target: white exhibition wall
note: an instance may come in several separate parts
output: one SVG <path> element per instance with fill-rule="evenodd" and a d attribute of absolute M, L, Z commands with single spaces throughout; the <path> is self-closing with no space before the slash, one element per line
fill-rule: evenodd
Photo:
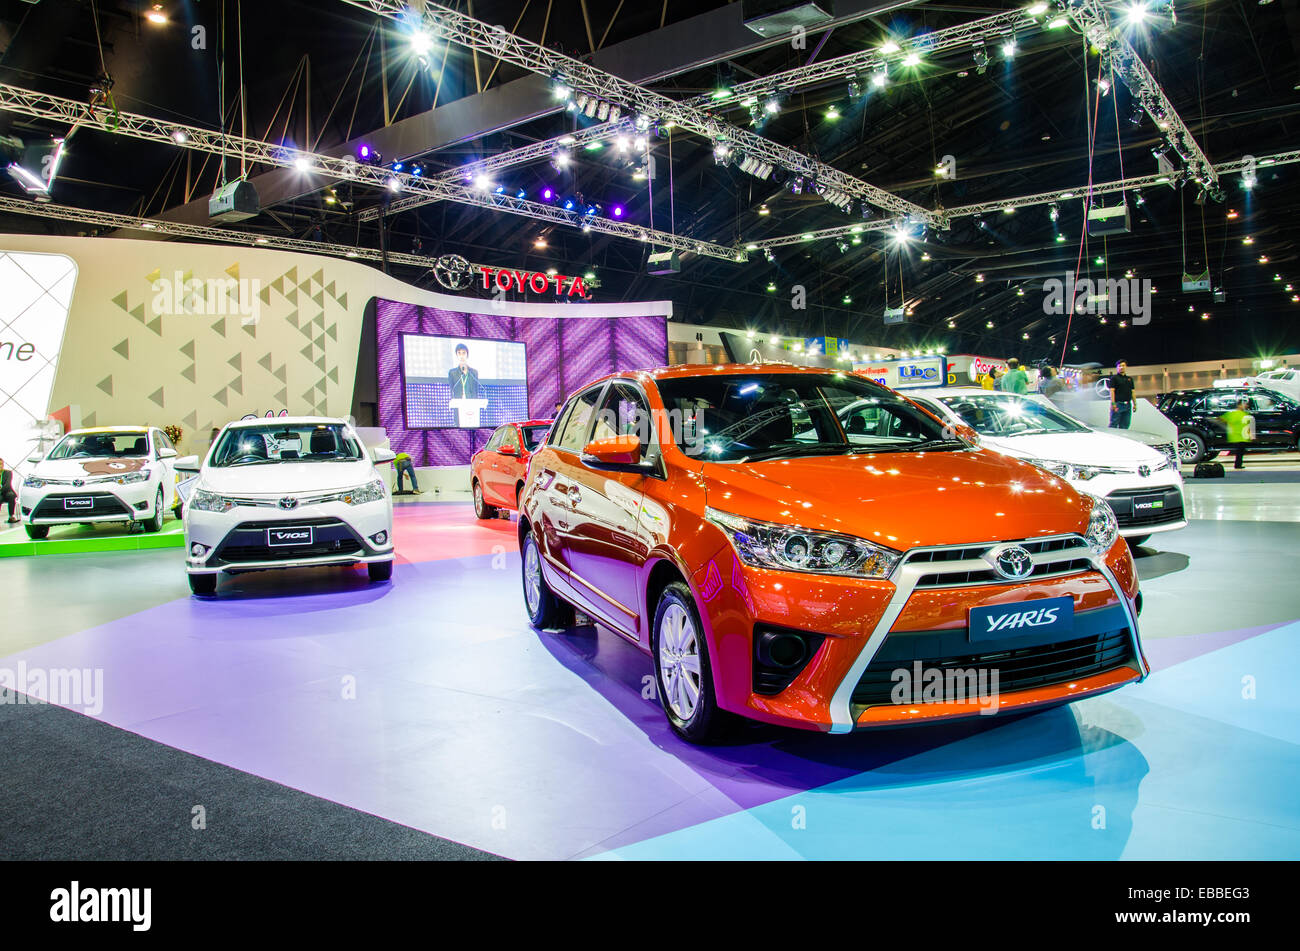
<path fill-rule="evenodd" d="M 50 390 L 44 402 L 33 387 L 12 415 L 0 417 L 0 448 L 12 440 L 30 440 L 33 420 L 71 405 L 80 411 L 80 425 L 179 425 L 184 431 L 182 447 L 203 448 L 212 428 L 249 414 L 280 413 L 347 416 L 351 411 L 363 317 L 369 300 L 378 297 L 460 312 L 528 317 L 601 318 L 671 313 L 671 302 L 624 304 L 553 304 L 487 300 L 423 291 L 383 274 L 378 268 L 350 260 L 256 248 L 131 239 L 0 235 L 0 286 L 4 320 L 11 323 L 24 298 L 39 296 L 34 316 L 13 332 L 37 334 Z M 33 284 L 17 262 L 38 260 L 59 262 Z M 5 400 L 20 381 L 4 376 Z M 58 324 L 66 313 L 66 333 Z"/>

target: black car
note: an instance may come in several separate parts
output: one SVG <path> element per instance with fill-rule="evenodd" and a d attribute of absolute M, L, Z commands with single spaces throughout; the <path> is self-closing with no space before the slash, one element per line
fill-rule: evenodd
<path fill-rule="evenodd" d="M 1158 409 L 1178 426 L 1178 452 L 1183 463 L 1192 464 L 1212 459 L 1229 446 L 1221 416 L 1236 407 L 1239 400 L 1247 401 L 1247 411 L 1255 418 L 1255 437 L 1247 451 L 1252 453 L 1297 451 L 1300 447 L 1300 403 L 1286 395 L 1263 387 L 1185 389 L 1166 394 L 1159 398 Z"/>

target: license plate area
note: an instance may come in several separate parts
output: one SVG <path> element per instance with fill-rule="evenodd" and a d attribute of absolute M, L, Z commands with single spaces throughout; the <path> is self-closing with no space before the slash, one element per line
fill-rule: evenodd
<path fill-rule="evenodd" d="M 970 608 L 968 619 L 968 640 L 973 643 L 1020 639 L 1033 639 L 1045 643 L 1067 637 L 1074 632 L 1074 602 L 1072 597 L 1057 597 Z"/>
<path fill-rule="evenodd" d="M 1151 495 L 1134 497 L 1132 505 L 1134 514 L 1162 511 L 1165 507 L 1165 499 L 1163 495 Z"/>
<path fill-rule="evenodd" d="M 94 502 L 93 498 L 87 497 L 68 497 L 63 500 L 63 506 L 66 511 L 82 511 L 89 510 L 94 508 Z"/>
<path fill-rule="evenodd" d="M 296 527 L 290 526 L 282 528 L 270 528 L 266 530 L 267 546 L 274 548 L 281 548 L 309 546 L 313 543 L 314 531 L 311 526 Z"/>

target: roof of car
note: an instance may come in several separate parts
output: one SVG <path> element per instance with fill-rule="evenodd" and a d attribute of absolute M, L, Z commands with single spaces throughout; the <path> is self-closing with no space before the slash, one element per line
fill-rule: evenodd
<path fill-rule="evenodd" d="M 229 424 L 230 428 L 244 428 L 262 425 L 348 425 L 346 420 L 335 418 L 311 416 L 283 416 L 281 417 L 260 417 L 236 421 Z"/>
<path fill-rule="evenodd" d="M 146 432 L 154 427 L 143 425 L 137 426 L 120 426 L 98 427 L 78 429 L 70 431 L 67 435 L 106 434 L 123 433 L 131 433 Z"/>

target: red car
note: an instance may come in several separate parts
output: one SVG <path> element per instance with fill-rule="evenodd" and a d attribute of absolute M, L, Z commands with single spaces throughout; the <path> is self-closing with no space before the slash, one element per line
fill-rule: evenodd
<path fill-rule="evenodd" d="M 503 425 L 496 430 L 485 447 L 471 457 L 471 488 L 477 518 L 486 520 L 497 517 L 499 509 L 517 511 L 520 497 L 523 491 L 528 463 L 532 453 L 544 442 L 554 420 L 533 420 Z"/>

